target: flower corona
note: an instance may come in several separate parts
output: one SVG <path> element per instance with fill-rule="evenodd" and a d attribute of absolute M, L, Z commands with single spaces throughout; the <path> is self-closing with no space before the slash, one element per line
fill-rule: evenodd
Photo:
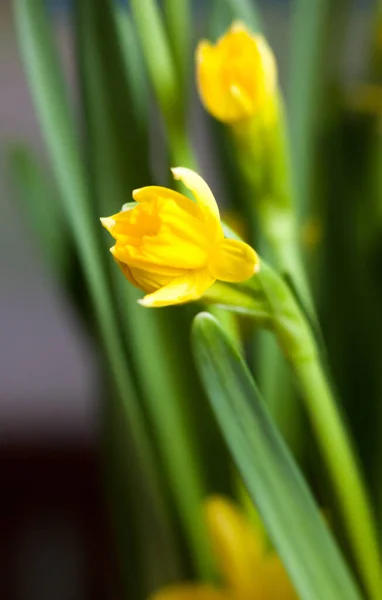
<path fill-rule="evenodd" d="M 135 205 L 112 216 L 101 219 L 102 224 L 117 241 L 110 250 L 127 279 L 147 294 L 140 302 L 143 306 L 156 307 L 183 303 L 198 299 L 217 280 L 228 282 L 240 282 L 249 279 L 259 268 L 259 258 L 250 246 L 242 241 L 225 238 L 220 220 L 218 205 L 208 185 L 197 173 L 187 168 L 180 167 L 172 169 L 174 178 L 181 181 L 194 195 L 196 202 L 176 191 L 158 186 L 150 186 L 132 191 Z"/>

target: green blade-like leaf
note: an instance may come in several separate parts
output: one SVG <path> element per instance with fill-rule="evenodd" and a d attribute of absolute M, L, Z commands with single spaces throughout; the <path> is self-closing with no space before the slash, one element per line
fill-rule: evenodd
<path fill-rule="evenodd" d="M 134 27 L 124 7 L 113 7 L 108 0 L 100 0 L 95 4 L 90 0 L 82 0 L 76 7 L 77 41 L 78 62 L 81 66 L 82 78 L 81 90 L 84 96 L 87 145 L 89 150 L 88 163 L 98 202 L 105 214 L 116 212 L 131 194 L 130 189 L 151 183 L 145 135 L 141 140 L 141 151 L 134 140 L 144 134 L 142 120 L 148 125 L 149 116 L 145 102 L 145 73 L 136 78 L 140 62 L 132 62 L 140 56 Z M 114 266 L 121 311 L 121 322 L 130 356 L 142 395 L 142 403 L 148 416 L 154 441 L 162 466 L 161 481 L 168 484 L 185 535 L 201 577 L 210 577 L 211 570 L 207 562 L 209 544 L 201 508 L 207 482 L 200 453 L 200 431 L 190 410 L 194 402 L 188 366 L 179 359 L 181 335 L 173 308 L 156 311 L 145 310 L 136 303 L 141 294 L 122 277 L 120 270 Z M 162 562 L 154 561 L 150 566 L 157 569 L 157 586 L 163 585 L 170 578 L 163 567 L 163 541 L 154 536 L 151 542 L 151 549 L 156 548 Z M 140 129 L 131 137 L 138 104 L 140 108 Z M 136 202 L 124 204 L 125 209 L 135 207 Z M 183 574 L 179 571 L 170 577 L 181 579 Z"/>
<path fill-rule="evenodd" d="M 217 321 L 210 315 L 202 313 L 195 318 L 193 330 L 193 346 L 197 366 L 217 419 L 252 498 L 261 513 L 265 525 L 279 553 L 302 600 L 359 600 L 360 596 L 350 573 L 333 539 L 322 518 L 311 494 L 299 470 L 269 416 L 247 367 Z"/>
<path fill-rule="evenodd" d="M 115 301 L 105 265 L 106 253 L 101 246 L 101 230 L 97 214 L 93 213 L 92 200 L 89 184 L 85 171 L 63 77 L 54 37 L 43 1 L 16 0 L 14 4 L 16 27 L 20 49 L 36 110 L 47 146 L 59 189 L 62 206 L 71 229 L 92 302 L 91 316 L 99 331 L 105 358 L 110 371 L 111 387 L 117 391 L 117 398 L 111 393 L 107 400 L 111 403 L 117 399 L 126 425 L 126 436 L 131 442 L 132 451 L 128 454 L 131 477 L 136 477 L 130 491 L 135 494 L 135 503 L 139 518 L 145 518 L 145 511 L 153 517 L 152 521 L 155 525 L 155 535 L 163 535 L 163 545 L 171 534 L 169 520 L 163 501 L 162 484 L 158 476 L 157 459 L 153 449 L 125 353 L 115 307 Z"/>
<path fill-rule="evenodd" d="M 21 144 L 14 144 L 8 148 L 6 156 L 7 170 L 9 174 L 11 184 L 15 191 L 25 217 L 37 238 L 45 259 L 54 273 L 60 280 L 64 279 L 64 274 L 67 269 L 70 258 L 71 238 L 58 201 L 58 194 L 51 181 L 44 171 L 32 150 Z"/>
<path fill-rule="evenodd" d="M 234 20 L 241 20 L 253 31 L 261 31 L 262 27 L 261 16 L 255 2 L 248 0 L 215 0 L 212 4 L 209 14 L 209 31 L 215 38 L 219 36 L 231 25 Z"/>

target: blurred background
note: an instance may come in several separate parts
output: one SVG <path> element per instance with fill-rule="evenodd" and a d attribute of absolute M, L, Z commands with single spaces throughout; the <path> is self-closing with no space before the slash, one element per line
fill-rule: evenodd
<path fill-rule="evenodd" d="M 101 491 L 98 439 L 98 374 L 94 349 L 71 304 L 63 294 L 49 271 L 9 177 L 5 163 L 5 152 L 10 143 L 25 140 L 45 162 L 45 152 L 18 52 L 13 20 L 12 0 L 0 0 L 0 145 L 1 149 L 0 180 L 1 217 L 0 224 L 0 331 L 1 349 L 0 372 L 0 596 L 2 600 L 120 598 L 116 561 L 105 504 Z M 278 60 L 282 86 L 287 84 L 285 60 L 288 48 L 291 2 L 269 1 L 259 2 L 264 18 L 266 34 Z M 348 32 L 343 74 L 350 81 L 356 77 L 362 63 L 362 48 L 368 24 L 368 2 L 355 2 Z M 73 45 L 68 25 L 70 7 L 68 2 L 49 2 L 57 40 L 76 102 L 76 81 Z M 209 161 L 208 142 L 196 126 L 195 140 L 204 161 Z M 200 23 L 202 0 L 194 7 Z M 195 113 L 201 110 L 195 97 Z M 126 202 L 131 191 L 126 190 Z"/>

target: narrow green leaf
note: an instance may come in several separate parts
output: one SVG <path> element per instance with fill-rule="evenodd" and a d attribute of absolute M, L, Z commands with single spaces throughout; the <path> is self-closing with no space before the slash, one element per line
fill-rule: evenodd
<path fill-rule="evenodd" d="M 251 495 L 262 516 L 265 525 L 279 553 L 302 600 L 360 600 L 360 595 L 349 571 L 331 535 L 299 470 L 269 416 L 247 367 L 218 323 L 211 315 L 201 313 L 195 318 L 192 339 L 197 367 L 208 394 L 211 404 L 229 447 Z"/>
<path fill-rule="evenodd" d="M 141 136 L 146 140 L 148 135 L 148 117 L 149 111 L 148 94 L 149 88 L 145 70 L 144 61 L 136 30 L 133 25 L 132 20 L 125 7 L 116 3 L 113 7 L 113 11 L 116 27 L 116 31 L 121 51 L 126 78 L 130 87 L 131 99 L 134 113 Z"/>
<path fill-rule="evenodd" d="M 161 110 L 169 122 L 182 116 L 182 107 L 179 101 L 181 97 L 179 83 L 174 58 L 172 54 L 162 15 L 156 0 L 131 0 L 131 10 L 141 43 L 146 65 L 153 88 Z"/>
<path fill-rule="evenodd" d="M 315 174 L 318 134 L 323 135 L 320 128 L 324 119 L 327 118 L 329 84 L 333 84 L 337 75 L 344 31 L 343 22 L 349 12 L 349 0 L 338 0 L 334 3 L 330 0 L 294 0 L 292 14 L 290 74 L 287 97 L 293 160 L 296 206 L 299 217 L 304 219 L 308 216 L 312 206 L 312 198 L 313 186 L 318 183 Z"/>
<path fill-rule="evenodd" d="M 107 250 L 103 251 L 101 244 L 101 232 L 98 217 L 92 210 L 92 199 L 79 148 L 75 125 L 73 121 L 53 34 L 43 1 L 15 0 L 15 16 L 18 39 L 28 80 L 59 188 L 62 206 L 73 235 L 92 301 L 92 317 L 98 329 L 110 371 L 110 377 L 115 387 L 134 452 L 128 455 L 135 478 L 136 506 L 140 493 L 149 499 L 153 518 L 158 526 L 156 530 L 166 543 L 169 524 L 161 493 L 161 483 L 158 477 L 156 456 L 153 451 L 124 350 L 120 328 L 115 310 L 115 303 L 105 265 Z M 113 393 L 108 401 L 114 401 Z"/>
<path fill-rule="evenodd" d="M 6 159 L 11 184 L 15 191 L 25 218 L 29 223 L 37 239 L 46 261 L 56 277 L 63 280 L 70 259 L 71 243 L 71 238 L 59 204 L 58 193 L 49 177 L 43 170 L 41 165 L 32 150 L 21 144 L 14 144 L 8 148 Z"/>
<path fill-rule="evenodd" d="M 260 13 L 256 6 L 256 2 L 248 0 L 215 0 L 210 11 L 209 20 L 209 30 L 215 38 L 222 34 L 232 23 L 235 20 L 242 20 L 251 30 L 256 32 L 261 31 L 262 25 Z"/>
<path fill-rule="evenodd" d="M 123 278 L 118 268 L 110 261 L 115 277 L 123 330 L 142 397 L 160 459 L 162 481 L 167 483 L 185 535 L 201 576 L 208 576 L 208 542 L 201 509 L 206 483 L 197 440 L 198 431 L 189 414 L 194 398 L 184 371 L 189 371 L 187 364 L 182 373 L 183 364 L 175 350 L 181 337 L 174 324 L 176 319 L 173 309 L 150 311 L 139 306 L 136 301 L 141 294 Z M 131 73 L 138 65 L 125 66 L 121 56 L 127 53 L 133 40 L 127 45 L 113 45 L 113 68 L 110 67 L 110 40 L 116 39 L 119 26 L 119 34 L 135 35 L 133 26 L 123 8 L 117 8 L 118 18 L 112 18 L 111 5 L 105 0 L 98 0 L 96 7 L 91 0 L 84 0 L 76 6 L 78 33 L 78 56 L 83 72 L 82 88 L 86 101 L 86 118 L 89 155 L 88 162 L 92 181 L 96 183 L 95 192 L 107 215 L 120 209 L 123 201 L 128 198 L 134 186 L 151 184 L 152 178 L 147 162 L 148 148 L 139 156 L 138 147 L 132 147 L 136 155 L 132 160 L 126 160 L 132 144 L 130 134 L 133 115 L 126 112 L 127 88 L 131 86 Z M 163 585 L 166 572 L 162 567 L 162 580 L 158 580 L 158 585 Z M 133 202 L 122 205 L 125 210 L 137 204 Z M 136 183 L 137 170 L 142 174 L 142 181 Z M 127 119 L 131 127 L 120 127 Z M 157 546 L 159 540 L 151 540 L 151 546 Z M 177 572 L 176 577 L 181 579 L 182 573 Z M 164 555 L 161 551 L 160 558 L 163 562 Z"/>
<path fill-rule="evenodd" d="M 191 5 L 191 0 L 164 0 L 164 10 L 165 20 L 168 36 L 179 78 L 181 82 L 180 87 L 184 101 L 186 100 L 187 87 L 188 77 L 190 69 L 191 47 L 191 38 L 193 25 Z"/>

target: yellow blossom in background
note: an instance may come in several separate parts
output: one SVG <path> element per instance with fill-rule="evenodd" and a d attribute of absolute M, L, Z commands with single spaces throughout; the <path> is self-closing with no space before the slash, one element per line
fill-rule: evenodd
<path fill-rule="evenodd" d="M 234 124 L 260 114 L 265 117 L 270 117 L 274 111 L 274 100 L 277 84 L 277 70 L 274 55 L 263 36 L 253 34 L 240 22 L 235 22 L 227 32 L 214 45 L 207 41 L 200 41 L 196 51 L 196 58 L 197 80 L 200 97 L 207 111 L 211 113 L 216 119 L 228 124 Z"/>
<path fill-rule="evenodd" d="M 218 496 L 208 499 L 205 508 L 205 514 L 213 548 L 215 552 L 219 569 L 224 581 L 224 587 L 220 588 L 208 585 L 198 584 L 176 584 L 163 589 L 154 595 L 152 600 L 297 600 L 298 597 L 278 556 L 274 551 L 266 551 L 262 537 L 252 524 L 247 520 L 241 510 L 230 500 Z"/>
<path fill-rule="evenodd" d="M 195 202 L 180 193 L 164 187 L 150 186 L 132 191 L 136 206 L 101 220 L 102 224 L 116 240 L 111 252 L 128 280 L 147 294 L 140 302 L 143 306 L 154 307 L 173 305 L 198 299 L 217 280 L 228 282 L 240 282 L 248 279 L 259 269 L 259 259 L 254 250 L 246 243 L 224 237 L 217 204 L 209 187 L 199 175 L 190 169 L 180 167 L 171 169 L 175 179 L 182 181 L 195 197 Z"/>

